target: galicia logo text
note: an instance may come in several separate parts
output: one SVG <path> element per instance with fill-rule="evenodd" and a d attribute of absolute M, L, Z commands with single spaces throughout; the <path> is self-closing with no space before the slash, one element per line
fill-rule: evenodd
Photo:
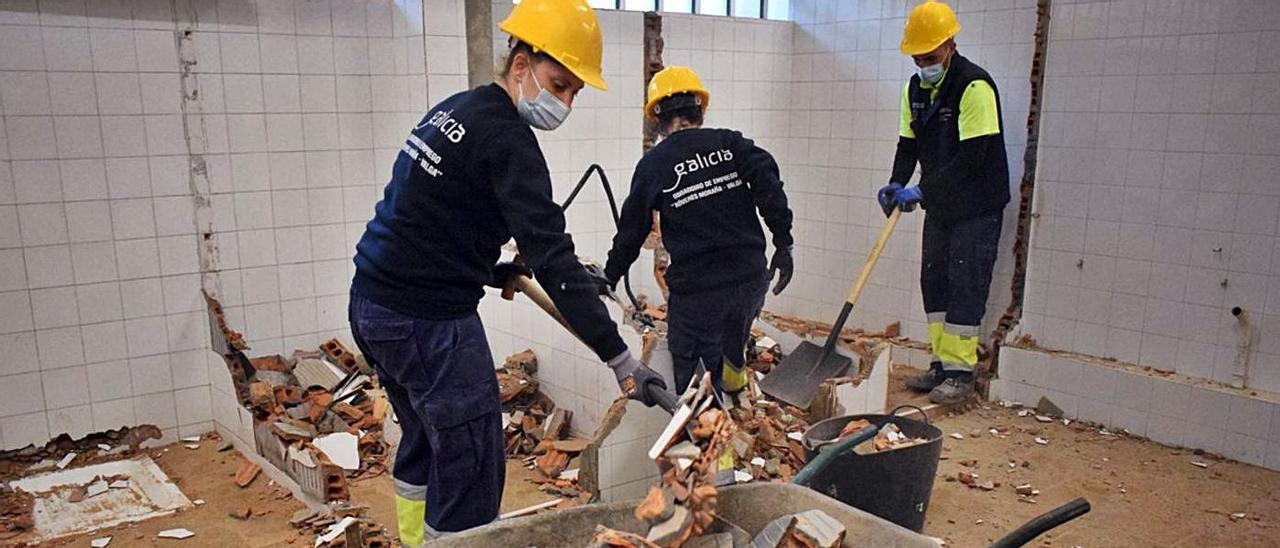
<path fill-rule="evenodd" d="M 733 159 L 733 155 L 731 151 L 727 149 L 722 149 L 705 155 L 697 154 L 690 158 L 676 164 L 673 168 L 677 178 L 674 185 L 669 188 L 663 190 L 663 192 L 671 192 L 678 188 L 684 176 L 700 170 L 708 168 Z"/>

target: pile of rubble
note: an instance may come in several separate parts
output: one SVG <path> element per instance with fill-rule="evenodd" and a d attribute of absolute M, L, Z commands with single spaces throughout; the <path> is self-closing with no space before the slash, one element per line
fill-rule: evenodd
<path fill-rule="evenodd" d="M 368 365 L 336 339 L 326 341 L 315 351 L 298 350 L 288 357 L 273 355 L 249 359 L 243 352 L 248 349 L 243 336 L 227 326 L 220 302 L 206 294 L 212 332 L 212 348 L 223 356 L 230 370 L 240 403 L 254 415 L 254 439 L 257 452 L 296 481 L 304 492 L 328 502 L 349 500 L 348 481 L 377 476 L 388 471 L 388 446 L 383 437 L 384 424 L 390 414 L 390 406 L 384 394 L 377 388 L 376 379 Z"/>
<path fill-rule="evenodd" d="M 385 529 L 367 517 L 368 507 L 342 503 L 333 505 L 321 510 L 303 509 L 294 513 L 289 523 L 301 532 L 316 536 L 315 546 L 333 548 L 389 548 L 393 546 L 387 536 Z"/>
<path fill-rule="evenodd" d="M 503 412 L 503 420 L 507 455 L 512 458 L 522 458 L 525 465 L 540 472 L 540 476 L 532 481 L 543 491 L 564 498 L 557 507 L 562 508 L 590 502 L 591 494 L 580 487 L 577 481 L 577 469 L 568 469 L 574 457 L 587 449 L 589 442 L 584 439 L 568 438 L 572 416 L 572 411 L 556 407 L 555 403 L 540 390 L 536 375 L 538 366 L 537 357 L 531 349 L 507 357 L 503 366 L 497 373 Z"/>
<path fill-rule="evenodd" d="M 678 548 L 706 532 L 715 519 L 716 483 L 726 483 L 722 476 L 729 474 L 728 484 L 734 481 L 733 466 L 724 458 L 738 427 L 721 408 L 718 397 L 713 393 L 710 376 L 704 374 L 680 397 L 680 404 L 666 428 L 649 451 L 649 456 L 658 466 L 661 476 L 661 485 L 650 489 L 648 495 L 635 511 L 636 518 L 651 526 L 641 545 L 634 542 L 628 534 L 600 528 L 593 542 L 602 546 L 631 546 L 654 545 Z"/>
<path fill-rule="evenodd" d="M 161 439 L 162 431 L 154 425 L 142 425 L 89 434 L 77 440 L 64 433 L 41 446 L 29 445 L 23 448 L 0 453 L 0 540 L 10 539 L 33 529 L 34 496 L 26 491 L 9 487 L 9 481 L 34 473 L 64 469 L 68 467 L 131 457 L 139 452 L 144 442 Z M 108 478 L 101 482 L 96 477 L 94 482 L 83 486 L 71 486 L 77 488 L 74 499 L 83 500 L 111 488 L 114 481 L 128 478 Z"/>
<path fill-rule="evenodd" d="M 928 443 L 930 439 L 907 436 L 895 423 L 889 422 L 878 430 L 874 438 L 861 443 L 854 447 L 854 453 L 864 455 L 908 447 Z M 834 443 L 842 440 L 873 424 L 863 418 L 846 424 L 835 439 L 830 440 L 825 443 Z"/>
<path fill-rule="evenodd" d="M 739 464 L 745 466 L 747 476 L 739 475 L 742 480 L 789 481 L 805 464 L 805 455 L 801 440 L 804 432 L 809 426 L 805 412 L 797 408 L 760 398 L 753 398 L 748 390 L 739 399 L 747 403 L 730 410 L 730 416 L 737 425 L 738 431 L 733 438 L 730 445 Z"/>

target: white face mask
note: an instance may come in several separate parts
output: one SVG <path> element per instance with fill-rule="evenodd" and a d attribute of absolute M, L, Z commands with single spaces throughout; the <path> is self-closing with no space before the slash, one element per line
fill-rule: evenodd
<path fill-rule="evenodd" d="M 523 93 L 523 86 L 518 86 L 519 99 L 517 105 L 519 114 L 524 121 L 534 128 L 545 130 L 554 130 L 564 122 L 571 112 L 571 108 L 565 104 L 541 86 L 536 77 L 531 63 L 529 67 L 531 76 L 539 90 L 538 95 L 531 101 L 524 98 Z"/>
<path fill-rule="evenodd" d="M 943 63 L 939 63 L 937 64 L 919 68 L 918 72 L 922 81 L 931 85 L 938 83 L 942 78 L 946 70 Z"/>

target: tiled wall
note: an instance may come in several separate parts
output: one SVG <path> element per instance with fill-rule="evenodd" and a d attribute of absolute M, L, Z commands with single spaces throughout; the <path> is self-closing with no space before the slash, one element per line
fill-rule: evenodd
<path fill-rule="evenodd" d="M 288 352 L 343 333 L 352 246 L 370 215 L 406 130 L 421 116 L 426 100 L 421 2 L 272 1 L 7 1 L 0 10 L 0 261 L 5 265 L 0 276 L 0 348 L 9 358 L 0 374 L 0 431 L 5 449 L 42 441 L 63 431 L 73 435 L 146 422 L 163 427 L 169 438 L 239 421 L 224 363 L 208 350 L 208 327 L 200 292 L 202 284 L 222 297 L 233 327 L 245 332 L 255 353 Z"/>
<path fill-rule="evenodd" d="M 1228 382 L 1241 347 L 1241 324 L 1230 311 L 1238 305 L 1252 317 L 1249 387 L 1280 392 L 1280 240 L 1277 236 L 1280 189 L 1274 175 L 1280 164 L 1280 111 L 1274 97 L 1280 83 L 1280 66 L 1266 46 L 1280 28 L 1280 14 L 1271 2 L 1120 1 L 1086 2 L 1059 0 L 1054 3 L 1047 69 L 1040 163 L 1024 328 L 1044 346 L 1109 357 L 1190 376 Z"/>
<path fill-rule="evenodd" d="M 211 285 L 219 292 L 231 327 L 244 332 L 252 355 L 288 354 L 297 349 L 314 349 L 324 340 L 336 336 L 350 344 L 346 316 L 354 248 L 381 195 L 406 134 L 426 111 L 426 95 L 422 2 L 298 0 L 294 2 L 219 3 L 216 12 L 200 11 L 190 42 L 195 62 L 188 86 L 200 90 L 189 123 L 201 129 L 208 145 L 196 151 L 208 166 L 209 196 L 216 255 L 206 259 L 219 273 Z M 237 426 L 241 417 L 225 365 L 211 353 L 215 417 L 220 425 Z"/>
<path fill-rule="evenodd" d="M 207 330 L 199 297 L 199 270 L 175 46 L 175 16 L 169 2 L 6 1 L 0 7 L 0 266 L 0 422 L 4 449 L 42 442 L 62 432 L 73 435 L 147 422 L 164 428 L 166 439 L 211 428 L 210 392 L 206 364 Z"/>
<path fill-rule="evenodd" d="M 792 289 L 769 303 L 769 309 L 814 318 L 833 319 L 885 221 L 875 199 L 875 191 L 888 182 L 896 143 L 902 89 L 915 67 L 898 49 L 906 14 L 919 2 L 899 0 L 796 0 L 791 5 L 795 23 L 790 92 L 783 98 L 787 131 L 783 168 L 796 217 L 797 275 Z M 957 39 L 959 52 L 990 71 L 1000 90 L 1011 180 L 1015 197 L 1017 180 L 1021 177 L 1035 13 L 1034 0 L 978 0 L 955 3 L 962 30 Z M 928 340 L 919 288 L 921 212 L 914 212 L 899 223 L 851 317 L 849 326 L 876 329 L 902 319 L 903 334 L 917 340 Z M 1016 206 L 1009 206 L 985 322 L 988 329 L 1007 307 L 1012 270 L 1011 253 Z"/>
<path fill-rule="evenodd" d="M 1005 347 L 1001 351 L 1001 378 L 993 382 L 991 389 L 992 400 L 1016 401 L 1034 407 L 1041 397 L 1047 397 L 1070 418 L 1092 422 L 1169 445 L 1201 449 L 1275 470 L 1280 470 L 1280 399 L 1273 394 L 1250 394 L 1180 375 L 1159 375 L 1134 367 L 1123 367 L 1096 359 Z"/>

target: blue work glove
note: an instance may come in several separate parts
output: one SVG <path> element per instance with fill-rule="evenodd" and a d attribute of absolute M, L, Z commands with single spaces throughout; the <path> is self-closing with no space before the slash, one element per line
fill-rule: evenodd
<path fill-rule="evenodd" d="M 894 193 L 903 189 L 902 185 L 896 182 L 892 182 L 878 190 L 877 196 L 878 202 L 882 209 L 886 217 L 890 216 L 895 207 L 893 200 Z"/>
<path fill-rule="evenodd" d="M 893 193 L 892 199 L 893 205 L 904 212 L 910 212 L 914 210 L 917 204 L 921 202 L 923 198 L 918 186 L 914 186 L 899 190 Z"/>
<path fill-rule="evenodd" d="M 607 362 L 608 367 L 613 370 L 621 392 L 630 399 L 639 401 L 652 408 L 657 402 L 648 391 L 651 386 L 664 390 L 668 388 L 660 375 L 632 356 L 629 351 L 625 351 Z"/>

